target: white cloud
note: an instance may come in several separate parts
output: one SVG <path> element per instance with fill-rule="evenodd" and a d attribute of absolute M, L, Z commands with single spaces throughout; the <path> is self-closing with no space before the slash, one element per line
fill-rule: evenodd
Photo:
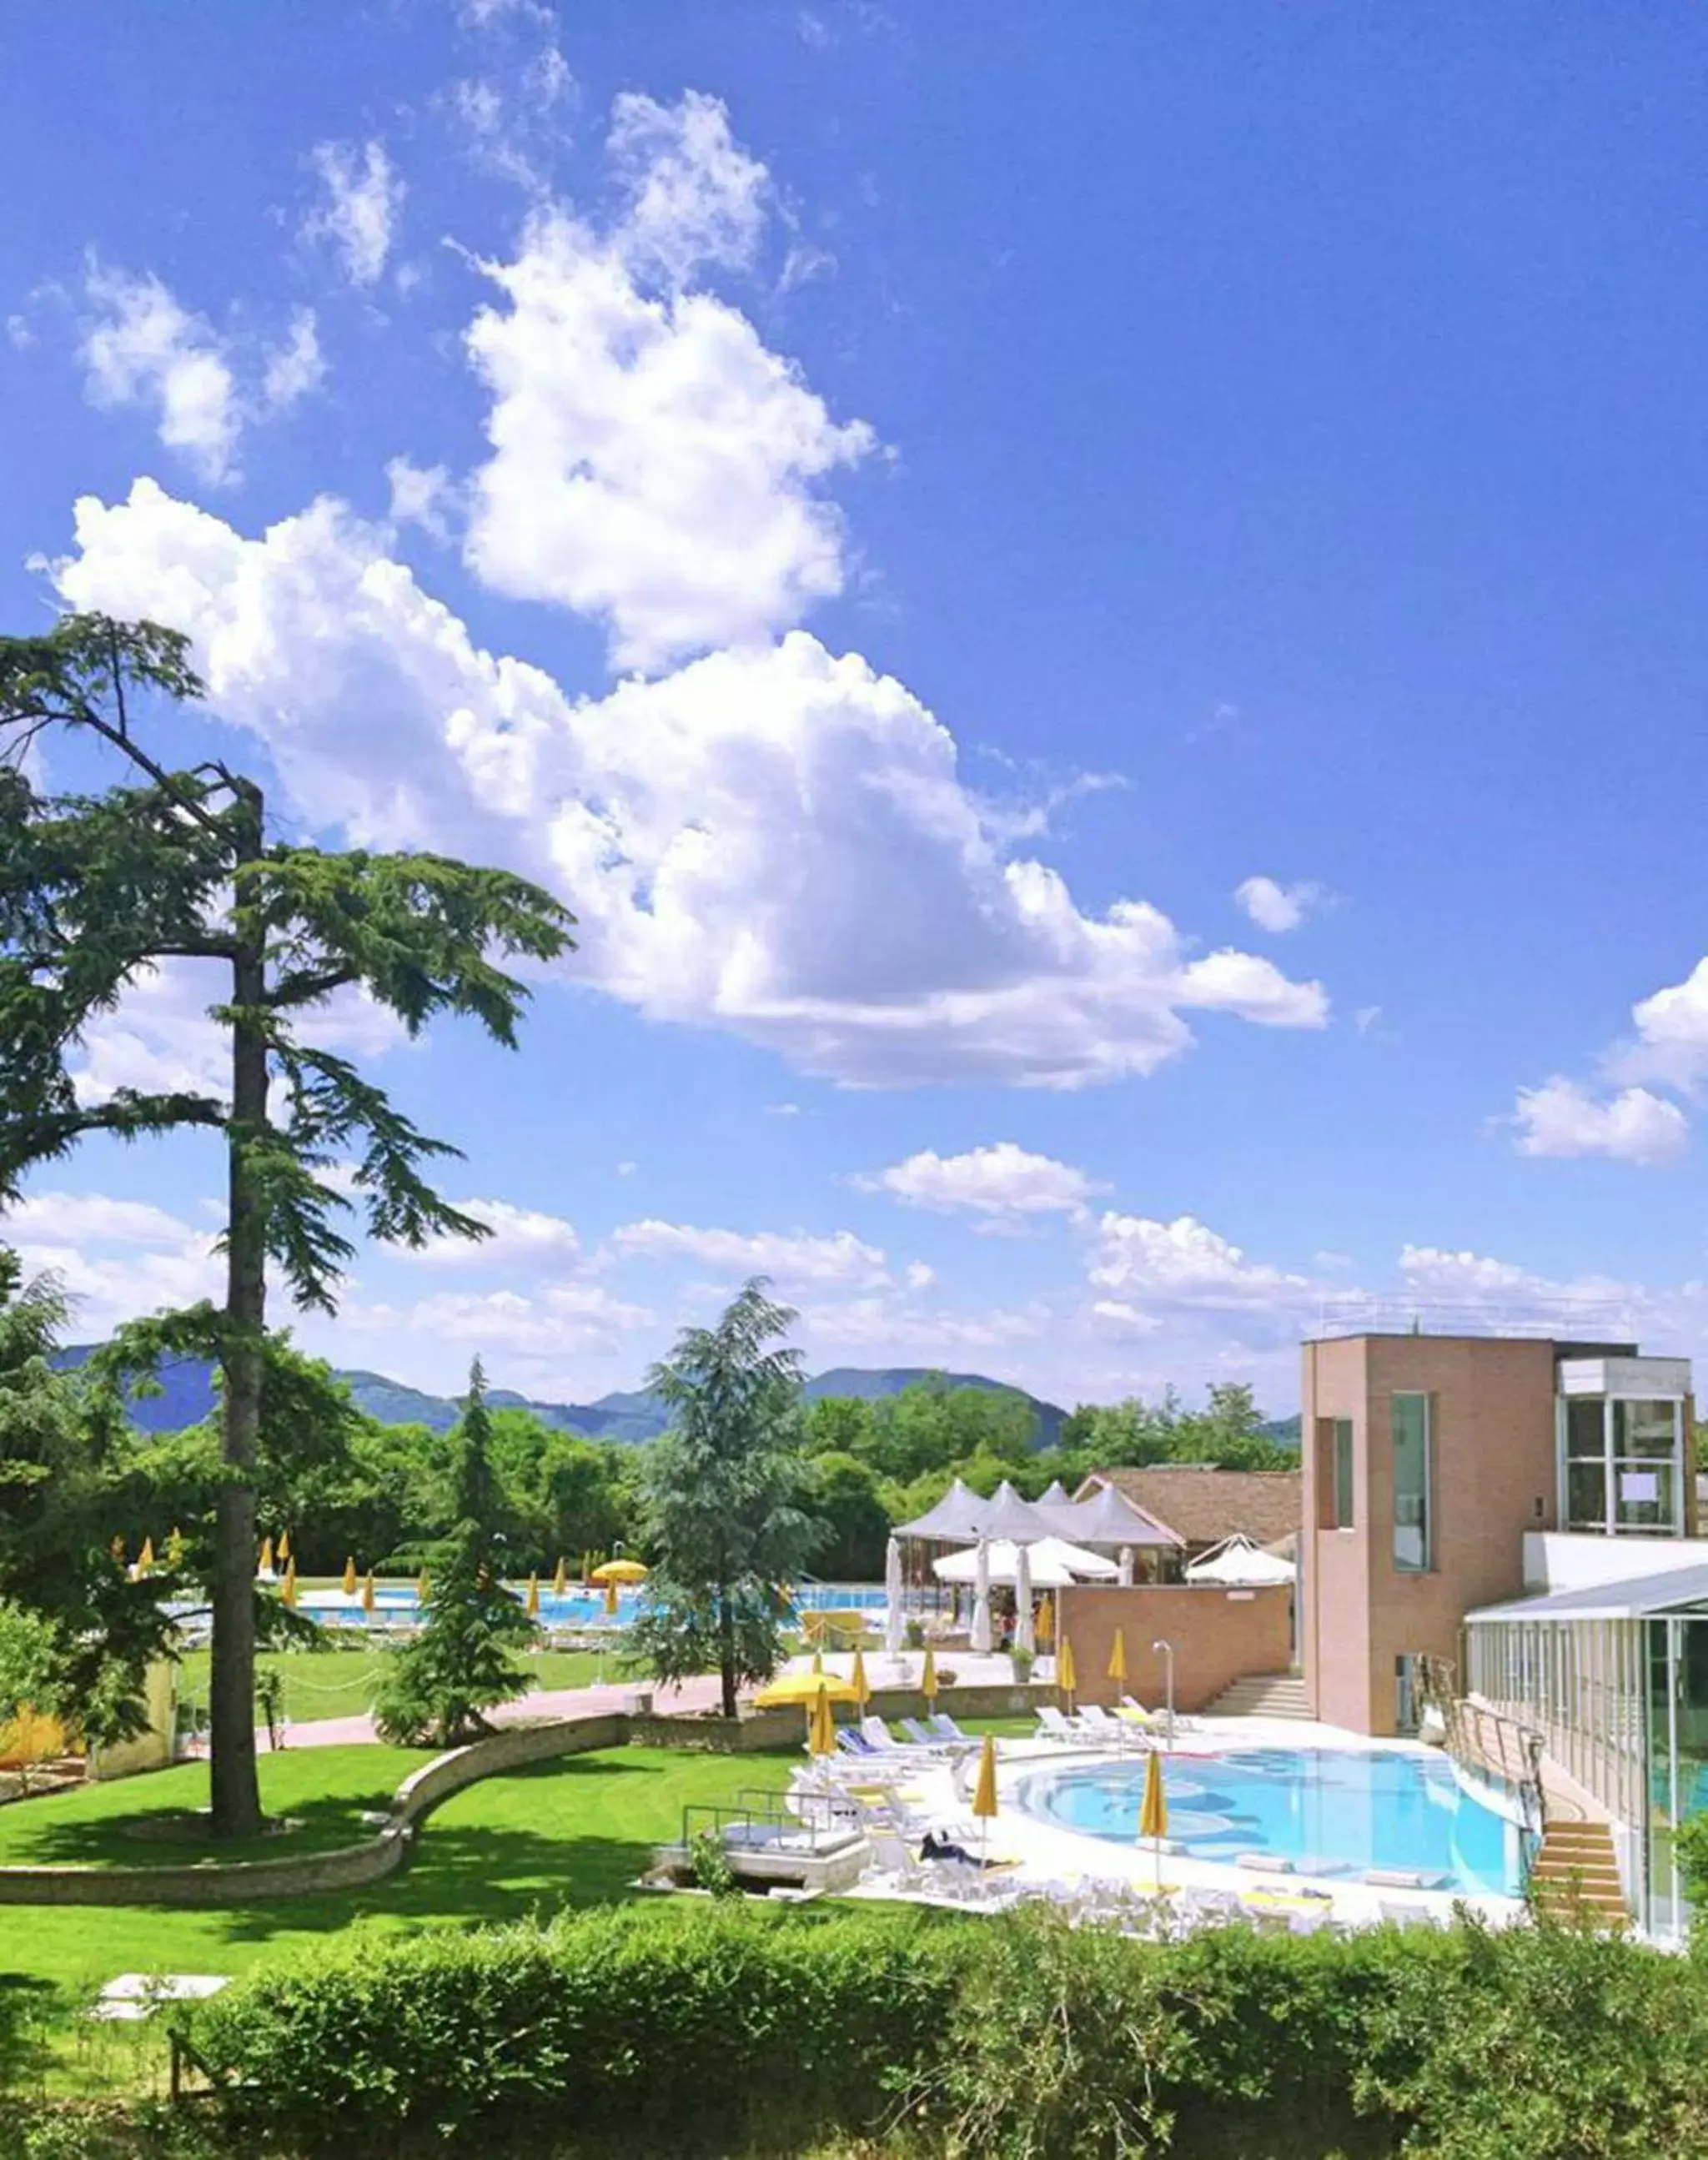
<path fill-rule="evenodd" d="M 510 865 L 560 890 L 581 918 L 573 974 L 657 1018 L 719 1026 L 780 1051 L 802 1069 L 854 1086 L 967 1081 L 1068 1088 L 1151 1071 L 1193 1042 L 1185 1014 L 1204 1009 L 1274 1026 L 1321 1027 L 1328 1007 L 1320 984 L 1290 981 L 1268 960 L 1228 951 L 1191 960 L 1172 922 L 1152 905 L 1122 899 L 1099 916 L 1082 914 L 1056 870 L 1006 851 L 958 773 L 954 739 L 901 684 L 797 631 L 771 648 L 712 655 L 659 682 L 626 681 L 601 700 L 573 704 L 541 669 L 485 652 L 341 505 L 324 500 L 255 541 L 143 480 L 123 505 L 78 504 L 78 553 L 57 569 L 60 593 L 75 605 L 167 621 L 189 632 L 218 710 L 262 737 L 302 813 L 365 844 L 427 844 Z"/>
<path fill-rule="evenodd" d="M 96 311 L 86 328 L 80 350 L 88 397 L 103 408 L 145 403 L 157 407 L 158 439 L 184 458 L 203 479 L 215 483 L 232 478 L 241 419 L 233 372 L 219 340 L 206 319 L 185 311 L 160 280 L 151 274 L 136 277 L 91 262 L 86 282 L 86 296 Z"/>
<path fill-rule="evenodd" d="M 1633 1006 L 1633 1020 L 1637 1031 L 1636 1041 L 1617 1046 L 1607 1060 L 1608 1069 L 1617 1079 L 1650 1080 L 1690 1091 L 1708 1074 L 1708 958 L 1699 962 L 1683 982 L 1664 988 Z"/>
<path fill-rule="evenodd" d="M 615 1297 L 596 1284 L 555 1284 L 537 1295 L 503 1289 L 486 1293 L 444 1291 L 402 1306 L 388 1304 L 348 1304 L 340 1315 L 340 1326 L 364 1332 L 423 1336 L 468 1346 L 477 1353 L 505 1352 L 549 1358 L 580 1352 L 613 1349 L 621 1335 L 656 1324 L 652 1311 Z"/>
<path fill-rule="evenodd" d="M 921 1353 L 926 1363 L 937 1363 L 948 1351 L 1000 1351 L 1039 1338 L 1051 1326 L 1051 1316 L 1042 1304 L 972 1313 L 942 1310 L 921 1311 L 890 1296 L 871 1295 L 805 1306 L 801 1313 L 802 1330 L 810 1343 L 870 1351 L 892 1360 L 908 1352 Z"/>
<path fill-rule="evenodd" d="M 422 1248 L 397 1248 L 399 1257 L 436 1264 L 536 1270 L 572 1264 L 579 1257 L 580 1243 L 574 1226 L 563 1218 L 497 1199 L 459 1198 L 450 1202 L 460 1212 L 486 1224 L 491 1234 L 484 1239 L 472 1240 L 449 1236 L 432 1238 Z"/>
<path fill-rule="evenodd" d="M 152 1204 L 97 1194 L 75 1194 L 54 1190 L 29 1193 L 0 1215 L 0 1232 L 8 1239 L 71 1245 L 112 1243 L 143 1247 L 176 1248 L 195 1242 L 197 1233 L 179 1218 Z"/>
<path fill-rule="evenodd" d="M 1598 1100 L 1576 1083 L 1557 1076 L 1538 1088 L 1519 1090 L 1515 1120 L 1521 1130 L 1515 1144 L 1520 1153 L 1534 1156 L 1566 1157 L 1599 1154 L 1639 1164 L 1655 1165 L 1677 1160 L 1688 1145 L 1688 1120 L 1677 1105 L 1642 1088 L 1630 1087 L 1606 1100 Z"/>
<path fill-rule="evenodd" d="M 780 1283 L 838 1284 L 857 1287 L 886 1284 L 890 1280 L 885 1254 L 843 1229 L 825 1236 L 804 1233 L 741 1233 L 723 1228 L 703 1228 L 650 1219 L 619 1227 L 609 1238 L 609 1248 L 617 1257 L 692 1261 L 724 1276 L 766 1275 Z"/>
<path fill-rule="evenodd" d="M 267 359 L 262 384 L 262 397 L 269 409 L 283 410 L 319 386 L 325 376 L 325 365 L 318 339 L 315 314 L 310 308 L 297 309 L 292 319 L 288 342 L 273 351 Z"/>
<path fill-rule="evenodd" d="M 696 650 L 756 641 L 798 621 L 813 603 L 840 591 L 844 577 L 841 515 L 812 491 L 823 476 L 869 454 L 876 439 L 864 421 L 838 424 L 790 363 L 769 350 L 745 317 L 714 296 L 687 288 L 696 265 L 747 261 L 762 222 L 766 171 L 733 143 L 721 105 L 691 92 L 673 109 L 635 96 L 618 100 L 610 143 L 629 199 L 626 218 L 603 236 L 558 207 L 535 214 L 513 262 L 482 264 L 508 304 L 479 311 L 467 335 L 470 358 L 494 397 L 486 427 L 494 454 L 474 475 L 467 559 L 484 583 L 511 597 L 553 601 L 606 620 L 616 665 L 652 669 Z"/>
<path fill-rule="evenodd" d="M 390 490 L 389 521 L 393 525 L 415 524 L 443 545 L 452 537 L 446 512 L 456 501 L 456 491 L 444 465 L 418 468 L 405 455 L 392 458 L 385 468 Z"/>
<path fill-rule="evenodd" d="M 1281 934 L 1296 928 L 1326 901 L 1324 888 L 1313 882 L 1302 882 L 1286 886 L 1264 875 L 1247 878 L 1235 890 L 1235 901 L 1255 924 L 1271 933 Z"/>
<path fill-rule="evenodd" d="M 406 190 L 382 142 L 375 138 L 361 146 L 328 141 L 317 144 L 309 157 L 324 195 L 321 205 L 305 218 L 301 229 L 305 238 L 328 241 L 337 252 L 350 282 L 361 288 L 371 287 L 381 276 L 390 252 Z"/>
<path fill-rule="evenodd" d="M 926 1149 L 880 1171 L 854 1181 L 865 1189 L 883 1192 L 908 1204 L 941 1210 L 967 1209 L 993 1215 L 1057 1212 L 1077 1216 L 1097 1188 L 1083 1171 L 1072 1166 L 1022 1149 L 1011 1141 L 1001 1141 L 947 1157 Z"/>
<path fill-rule="evenodd" d="M 30 1193 L 0 1216 L 0 1240 L 16 1249 L 27 1278 L 48 1274 L 57 1278 L 72 1304 L 72 1328 L 79 1339 L 104 1339 L 119 1322 L 220 1295 L 221 1267 L 210 1230 L 194 1226 L 152 1204 L 92 1194 L 74 1194 L 52 1190 Z"/>
<path fill-rule="evenodd" d="M 766 168 L 734 142 L 724 106 L 716 98 L 688 90 L 677 106 L 667 107 L 641 94 L 625 93 L 615 99 L 606 148 L 627 204 L 620 230 L 622 253 L 636 269 L 654 271 L 672 287 L 684 287 L 703 265 L 747 268 L 754 260 L 765 226 L 771 184 Z"/>
<path fill-rule="evenodd" d="M 1254 1309 L 1295 1314 L 1308 1311 L 1320 1296 L 1320 1286 L 1304 1275 L 1249 1259 L 1243 1250 L 1189 1215 L 1167 1222 L 1108 1211 L 1098 1221 L 1088 1275 L 1097 1289 L 1121 1293 L 1115 1303 L 1136 1313 L 1193 1308 L 1224 1313 Z"/>

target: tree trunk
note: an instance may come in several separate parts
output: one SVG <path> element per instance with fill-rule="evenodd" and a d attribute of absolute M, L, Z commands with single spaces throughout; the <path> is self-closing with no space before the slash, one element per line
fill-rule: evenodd
<path fill-rule="evenodd" d="M 733 1720 L 738 1716 L 735 1623 L 727 1586 L 719 1585 L 719 1591 L 722 1710 L 724 1716 Z"/>
<path fill-rule="evenodd" d="M 210 1709 L 212 1825 L 215 1836 L 239 1838 L 257 1835 L 262 1828 L 255 1738 L 255 1578 L 257 1555 L 254 1472 L 259 1439 L 265 1312 L 266 1220 L 251 1152 L 266 1129 L 268 1084 L 267 1046 L 257 1015 L 267 991 L 263 934 L 247 924 L 240 880 L 231 997 L 240 1014 L 234 1025 L 231 1114 L 228 1131 L 229 1217 L 224 1377 L 223 1475 L 217 1502 L 212 1589 L 212 1632 Z M 250 827 L 238 849 L 238 865 L 259 857 L 264 840 L 261 791 L 247 781 L 239 784 Z"/>

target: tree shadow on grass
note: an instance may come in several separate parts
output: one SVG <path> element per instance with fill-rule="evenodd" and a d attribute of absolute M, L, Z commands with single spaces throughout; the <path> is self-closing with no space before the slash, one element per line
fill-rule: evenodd
<path fill-rule="evenodd" d="M 15 2094 L 39 2081 L 50 2058 L 45 2035 L 56 2011 L 58 1991 L 46 1981 L 18 1974 L 0 1972 L 0 2098 Z"/>
<path fill-rule="evenodd" d="M 365 1810 L 382 1810 L 389 1805 L 392 1787 L 382 1781 L 371 1794 L 340 1794 L 291 1801 L 286 1818 L 298 1826 L 284 1833 L 240 1841 L 214 1841 L 195 1810 L 164 1804 L 118 1816 L 44 1820 L 3 1855 L 8 1864 L 30 1866 L 75 1865 L 101 1867 L 172 1867 L 210 1859 L 229 1862 L 278 1860 L 312 1854 L 354 1842 L 371 1833 L 359 1819 Z"/>

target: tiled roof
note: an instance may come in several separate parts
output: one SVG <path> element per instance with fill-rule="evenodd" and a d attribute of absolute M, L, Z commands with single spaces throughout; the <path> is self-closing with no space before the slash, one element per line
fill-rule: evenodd
<path fill-rule="evenodd" d="M 1118 1467 L 1094 1472 L 1082 1483 L 1074 1498 L 1082 1498 L 1099 1482 L 1108 1483 L 1132 1503 L 1175 1531 L 1191 1545 L 1204 1545 L 1241 1531 L 1262 1545 L 1297 1532 L 1301 1518 L 1302 1476 L 1298 1471 L 1259 1472 L 1163 1465 L 1139 1468 Z"/>

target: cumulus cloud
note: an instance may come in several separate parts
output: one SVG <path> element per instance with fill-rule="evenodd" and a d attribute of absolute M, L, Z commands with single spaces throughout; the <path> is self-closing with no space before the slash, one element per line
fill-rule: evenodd
<path fill-rule="evenodd" d="M 1190 1215 L 1165 1221 L 1109 1211 L 1099 1218 L 1088 1270 L 1090 1280 L 1099 1290 L 1119 1294 L 1113 1301 L 1135 1313 L 1192 1308 L 1223 1313 L 1253 1308 L 1295 1315 L 1308 1311 L 1318 1297 L 1319 1287 L 1307 1276 L 1248 1259 L 1243 1251 Z"/>
<path fill-rule="evenodd" d="M 334 248 L 350 283 L 359 288 L 371 288 L 380 278 L 390 253 L 406 190 L 382 142 L 374 138 L 360 146 L 329 141 L 315 145 L 309 159 L 320 184 L 321 200 L 304 220 L 301 229 L 305 238 L 327 242 Z"/>
<path fill-rule="evenodd" d="M 1519 1153 L 1542 1157 L 1568 1157 L 1598 1154 L 1638 1164 L 1658 1165 L 1677 1160 L 1688 1145 L 1688 1119 L 1676 1104 L 1643 1088 L 1630 1087 L 1606 1099 L 1598 1099 L 1576 1083 L 1557 1076 L 1539 1087 L 1519 1090 L 1515 1120 L 1519 1129 L 1516 1145 Z"/>
<path fill-rule="evenodd" d="M 624 1334 L 655 1325 L 655 1316 L 646 1308 L 616 1298 L 597 1284 L 553 1284 L 540 1293 L 528 1294 L 506 1289 L 485 1292 L 445 1290 L 407 1305 L 351 1302 L 340 1312 L 340 1327 L 364 1332 L 421 1336 L 466 1346 L 474 1353 L 505 1352 L 548 1360 L 579 1353 L 615 1349 Z"/>
<path fill-rule="evenodd" d="M 221 1268 L 212 1233 L 151 1204 L 106 1196 L 49 1190 L 30 1193 L 0 1215 L 0 1238 L 16 1249 L 27 1277 L 53 1275 L 72 1301 L 74 1326 L 80 1336 L 101 1338 L 120 1322 L 220 1295 Z"/>
<path fill-rule="evenodd" d="M 456 501 L 456 489 L 444 464 L 425 468 L 417 466 L 405 455 L 392 458 L 385 468 L 390 491 L 389 521 L 393 526 L 416 525 L 443 545 L 452 537 L 448 514 Z"/>
<path fill-rule="evenodd" d="M 218 710 L 263 737 L 300 810 L 367 844 L 428 844 L 510 864 L 562 890 L 582 920 L 574 972 L 653 1017 L 726 1028 L 846 1085 L 890 1086 L 958 1080 L 1068 1088 L 1150 1071 L 1191 1046 L 1190 1011 L 1223 1012 L 1264 1026 L 1321 1027 L 1328 1005 L 1320 984 L 1291 981 L 1266 959 L 1228 951 L 1192 958 L 1172 922 L 1151 904 L 1122 899 L 1096 916 L 1081 912 L 1058 871 L 1007 851 L 958 772 L 954 738 L 900 683 L 797 631 L 775 646 L 711 655 L 660 681 L 628 680 L 601 699 L 573 702 L 537 667 L 486 652 L 340 504 L 324 500 L 254 540 L 143 480 L 122 505 L 79 502 L 76 554 L 58 567 L 59 589 L 73 605 L 169 621 L 189 632 Z"/>
<path fill-rule="evenodd" d="M 812 490 L 825 475 L 868 454 L 876 438 L 864 421 L 838 423 L 791 363 L 768 350 L 745 315 L 690 283 L 696 268 L 750 260 L 763 222 L 766 173 L 734 143 L 722 105 L 691 92 L 674 108 L 632 96 L 616 101 L 610 150 L 626 198 L 623 217 L 603 233 L 557 205 L 535 213 L 513 261 L 481 265 L 505 299 L 477 313 L 466 340 L 472 363 L 493 396 L 486 426 L 493 455 L 473 475 L 466 557 L 481 581 L 511 597 L 553 601 L 605 620 L 615 663 L 652 670 L 693 652 L 761 640 L 798 621 L 814 602 L 840 591 L 844 574 L 841 514 Z"/>
<path fill-rule="evenodd" d="M 443 1267 L 450 1265 L 538 1270 L 574 1263 L 580 1255 L 580 1243 L 574 1226 L 564 1218 L 501 1200 L 475 1197 L 454 1199 L 451 1203 L 461 1212 L 485 1223 L 491 1234 L 478 1241 L 449 1236 L 431 1238 L 420 1248 L 398 1247 L 398 1257 Z"/>
<path fill-rule="evenodd" d="M 135 276 L 93 262 L 84 288 L 93 313 L 86 325 L 80 350 L 89 399 L 103 408 L 143 404 L 156 408 L 159 441 L 184 458 L 202 479 L 215 484 L 232 478 L 242 420 L 234 374 L 221 341 L 206 319 L 186 311 L 162 282 L 152 274 Z"/>
<path fill-rule="evenodd" d="M 1021 1215 L 1054 1212 L 1077 1216 L 1098 1187 L 1077 1167 L 1002 1141 L 946 1157 L 927 1149 L 883 1170 L 854 1180 L 864 1189 L 885 1193 L 907 1204 L 944 1211 L 963 1209 L 989 1215 Z"/>
<path fill-rule="evenodd" d="M 1323 905 L 1326 896 L 1321 885 L 1307 881 L 1285 885 L 1264 875 L 1247 878 L 1234 891 L 1236 903 L 1258 927 L 1275 935 L 1292 931 Z"/>
<path fill-rule="evenodd" d="M 648 1219 L 618 1227 L 607 1243 L 616 1257 L 691 1261 L 723 1276 L 768 1275 L 781 1284 L 833 1284 L 859 1286 L 885 1285 L 890 1280 L 885 1254 L 843 1229 L 824 1236 L 804 1233 L 742 1233 L 724 1228 L 695 1227 Z"/>

